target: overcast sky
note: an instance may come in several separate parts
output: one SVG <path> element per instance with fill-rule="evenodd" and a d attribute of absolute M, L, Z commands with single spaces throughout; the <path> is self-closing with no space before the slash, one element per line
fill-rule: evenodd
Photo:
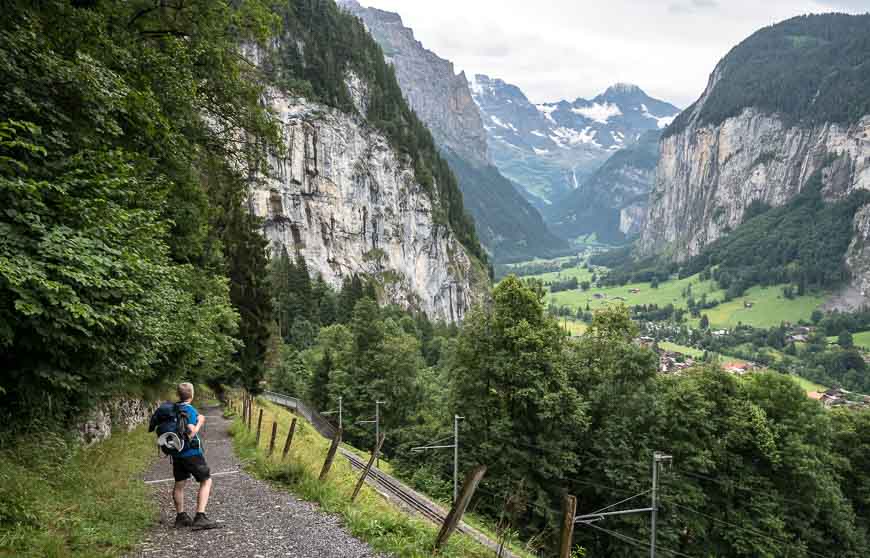
<path fill-rule="evenodd" d="M 465 70 L 467 74 L 482 73 L 519 85 L 534 103 L 594 96 L 616 81 L 640 85 L 648 94 L 671 102 L 683 108 L 692 103 L 702 91 L 714 66 L 732 47 L 759 28 L 799 14 L 837 11 L 861 14 L 870 11 L 870 0 L 412 0 L 360 0 L 361 4 L 398 12 L 425 47 L 456 64 L 457 71 Z"/>

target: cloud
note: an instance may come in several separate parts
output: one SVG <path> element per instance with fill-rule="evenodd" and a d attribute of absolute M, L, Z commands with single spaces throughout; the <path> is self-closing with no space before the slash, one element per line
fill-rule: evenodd
<path fill-rule="evenodd" d="M 589 3 L 572 0 L 460 0 L 360 0 L 362 4 L 400 13 L 405 24 L 414 30 L 416 38 L 438 55 L 454 62 L 456 71 L 464 70 L 467 75 L 486 74 L 519 86 L 533 102 L 594 97 L 616 81 L 636 83 L 651 95 L 686 107 L 696 100 L 706 85 L 710 72 L 727 52 L 758 29 L 800 14 L 846 9 L 857 12 L 870 5 L 870 0 L 672 0 L 664 3 L 647 0 L 609 0 L 593 10 Z"/>
<path fill-rule="evenodd" d="M 870 12 L 870 0 L 815 0 L 815 3 L 824 11 L 831 11 L 853 13 L 866 13 Z"/>
<path fill-rule="evenodd" d="M 672 13 L 688 13 L 700 10 L 717 8 L 719 4 L 718 0 L 689 0 L 691 1 L 673 3 L 669 5 L 668 10 Z"/>

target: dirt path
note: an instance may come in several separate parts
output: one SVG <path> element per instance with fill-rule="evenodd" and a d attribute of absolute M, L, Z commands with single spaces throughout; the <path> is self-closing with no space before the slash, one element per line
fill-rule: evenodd
<path fill-rule="evenodd" d="M 207 418 L 204 439 L 205 454 L 214 479 L 212 493 L 207 512 L 209 517 L 221 523 L 221 528 L 207 531 L 193 531 L 173 528 L 175 513 L 171 496 L 173 484 L 171 466 L 168 458 L 162 458 L 146 473 L 145 481 L 154 486 L 156 503 L 160 508 L 160 522 L 131 556 L 139 557 L 174 558 L 181 556 L 228 558 L 232 557 L 359 558 L 375 557 L 376 553 L 367 545 L 350 535 L 337 517 L 320 511 L 315 505 L 297 499 L 291 494 L 277 490 L 266 483 L 253 478 L 242 471 L 242 465 L 234 453 L 228 432 L 229 422 L 222 417 L 220 408 L 204 408 L 200 410 Z M 191 480 L 186 490 L 186 509 L 195 511 L 197 484 Z"/>

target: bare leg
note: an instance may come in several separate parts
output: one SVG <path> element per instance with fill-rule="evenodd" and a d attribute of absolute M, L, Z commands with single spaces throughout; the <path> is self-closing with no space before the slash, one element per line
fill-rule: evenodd
<path fill-rule="evenodd" d="M 205 512 L 210 494 L 210 491 L 212 483 L 212 479 L 208 478 L 201 483 L 198 494 L 197 503 L 197 513 L 205 513 Z"/>
<path fill-rule="evenodd" d="M 178 513 L 184 513 L 184 488 L 186 484 L 186 481 L 177 481 L 174 486 L 173 494 L 173 498 L 177 514 Z"/>

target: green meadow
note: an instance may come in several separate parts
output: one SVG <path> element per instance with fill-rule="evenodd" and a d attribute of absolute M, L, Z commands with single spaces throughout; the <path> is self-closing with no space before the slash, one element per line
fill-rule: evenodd
<path fill-rule="evenodd" d="M 687 308 L 688 288 L 691 287 L 691 295 L 698 301 L 704 294 L 708 300 L 722 300 L 725 293 L 711 280 L 701 281 L 699 274 L 681 279 L 673 278 L 660 284 L 654 289 L 650 283 L 633 283 L 615 287 L 583 289 L 547 294 L 548 304 L 584 310 L 588 308 L 594 310 L 617 304 L 629 306 L 654 304 L 660 307 L 672 304 L 677 308 Z M 750 288 L 743 296 L 702 311 L 708 318 L 712 328 L 733 328 L 740 324 L 763 328 L 777 326 L 783 322 L 796 323 L 802 319 L 808 320 L 814 310 L 824 302 L 827 293 L 811 293 L 790 299 L 784 298 L 782 285 Z M 581 265 L 572 268 L 525 277 L 537 279 L 547 283 L 577 278 L 578 282 L 591 281 L 593 273 Z M 870 347 L 870 333 L 856 335 L 856 345 Z M 697 328 L 699 319 L 690 319 L 689 323 Z M 606 268 L 597 268 L 594 273 L 601 274 L 606 272 Z"/>

